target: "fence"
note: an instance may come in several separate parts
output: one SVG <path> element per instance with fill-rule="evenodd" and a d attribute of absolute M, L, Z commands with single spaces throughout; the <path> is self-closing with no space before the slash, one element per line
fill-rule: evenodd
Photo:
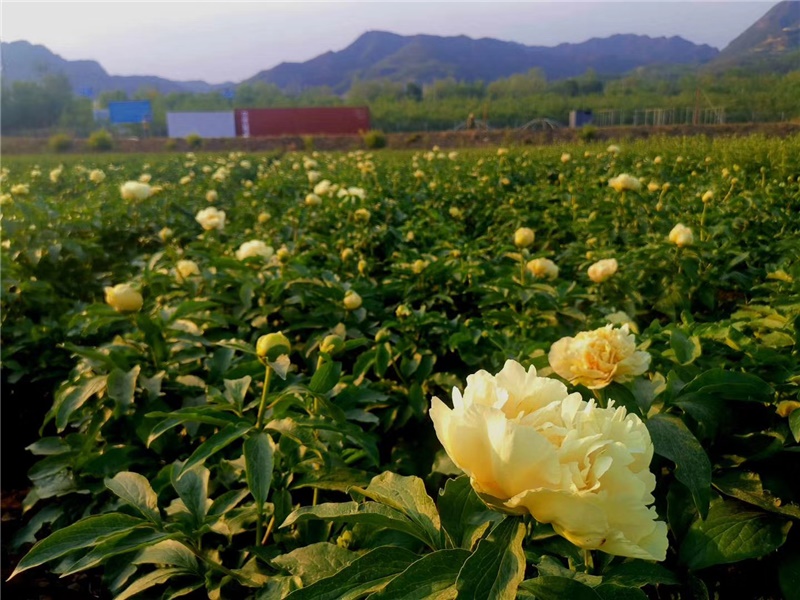
<path fill-rule="evenodd" d="M 686 108 L 651 108 L 628 110 L 605 110 L 595 111 L 593 115 L 593 125 L 600 126 L 630 125 L 637 126 L 693 125 L 703 125 L 722 124 L 726 123 L 726 109 L 722 107 L 714 107 L 697 109 L 692 107 Z"/>

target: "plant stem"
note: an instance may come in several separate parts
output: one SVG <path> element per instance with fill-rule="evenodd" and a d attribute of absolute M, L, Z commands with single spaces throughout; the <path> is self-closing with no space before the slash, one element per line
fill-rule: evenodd
<path fill-rule="evenodd" d="M 274 527 L 275 522 L 275 518 L 274 513 L 267 526 L 267 529 L 261 541 L 262 546 L 266 543 Z"/>
<path fill-rule="evenodd" d="M 594 563 L 592 550 L 588 549 L 583 550 L 584 563 L 585 569 L 587 574 L 592 574 L 594 570 Z"/>
<path fill-rule="evenodd" d="M 265 369 L 265 375 L 262 395 L 257 416 L 256 426 L 256 430 L 261 430 L 262 424 L 270 382 L 272 370 L 270 366 L 266 364 Z"/>

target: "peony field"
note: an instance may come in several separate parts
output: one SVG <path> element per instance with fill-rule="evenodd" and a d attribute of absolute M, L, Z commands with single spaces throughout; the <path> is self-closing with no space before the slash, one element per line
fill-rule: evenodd
<path fill-rule="evenodd" d="M 234 152 L 5 156 L 0 175 L 4 458 L 20 468 L 20 523 L 2 543 L 14 562 L 2 571 L 10 591 L 34 577 L 95 590 L 84 598 L 311 600 L 614 600 L 799 599 L 800 566 L 800 137 L 680 137 L 482 149 Z"/>

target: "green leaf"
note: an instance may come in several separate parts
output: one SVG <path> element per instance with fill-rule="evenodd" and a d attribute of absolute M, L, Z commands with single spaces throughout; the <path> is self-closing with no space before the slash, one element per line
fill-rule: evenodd
<path fill-rule="evenodd" d="M 62 432 L 66 427 L 72 414 L 94 395 L 102 393 L 106 389 L 107 381 L 107 376 L 97 376 L 89 379 L 84 379 L 77 385 L 72 385 L 61 389 L 56 393 L 53 410 L 56 420 L 57 432 Z"/>
<path fill-rule="evenodd" d="M 266 433 L 260 432 L 250 436 L 244 443 L 244 452 L 247 483 L 257 505 L 261 506 L 267 501 L 273 473 L 273 451 L 274 445 L 272 440 Z"/>
<path fill-rule="evenodd" d="M 11 577 L 28 569 L 63 556 L 73 551 L 95 545 L 114 535 L 130 530 L 144 523 L 142 519 L 119 513 L 109 513 L 102 515 L 88 517 L 69 526 L 56 531 L 48 537 L 38 543 L 20 560 Z"/>
<path fill-rule="evenodd" d="M 157 364 L 162 362 L 168 357 L 168 349 L 161 327 L 156 323 L 145 313 L 138 313 L 136 317 L 136 322 L 143 334 L 146 342 L 150 348 Z"/>
<path fill-rule="evenodd" d="M 672 330 L 670 333 L 670 346 L 675 355 L 677 362 L 682 365 L 686 365 L 690 364 L 700 357 L 702 353 L 700 339 L 696 336 L 688 337 L 679 330 Z"/>
<path fill-rule="evenodd" d="M 779 563 L 779 572 L 778 570 L 780 588 L 784 596 L 784 600 L 800 600 L 800 552 L 795 551 L 784 556 Z"/>
<path fill-rule="evenodd" d="M 157 495 L 146 478 L 138 473 L 130 472 L 120 472 L 112 478 L 104 480 L 105 486 L 116 495 L 134 508 L 143 516 L 154 523 L 160 525 L 161 519 L 157 504 Z"/>
<path fill-rule="evenodd" d="M 594 589 L 595 593 L 603 600 L 648 600 L 648 596 L 641 590 L 635 587 L 627 587 L 611 584 L 603 584 Z"/>
<path fill-rule="evenodd" d="M 231 424 L 245 424 L 238 415 L 223 411 L 219 405 L 187 407 L 170 412 L 155 411 L 144 415 L 149 418 L 167 417 L 154 426 L 149 435 L 147 442 L 148 446 L 165 432 L 184 423 L 200 423 L 213 425 L 219 427 L 224 427 Z"/>
<path fill-rule="evenodd" d="M 646 585 L 679 585 L 680 581 L 676 575 L 664 567 L 658 564 L 636 559 L 615 566 L 603 572 L 603 583 L 632 587 L 642 587 Z"/>
<path fill-rule="evenodd" d="M 662 413 L 651 417 L 645 422 L 654 445 L 655 453 L 672 461 L 676 464 L 675 473 L 676 478 L 687 486 L 690 490 L 696 506 L 701 516 L 705 517 L 708 512 L 710 497 L 711 475 L 712 470 L 710 461 L 704 449 L 682 421 L 677 417 Z"/>
<path fill-rule="evenodd" d="M 227 425 L 200 445 L 185 462 L 178 477 L 182 477 L 184 473 L 190 470 L 197 465 L 203 464 L 205 460 L 245 435 L 253 427 L 249 424 L 239 423 Z"/>
<path fill-rule="evenodd" d="M 155 586 L 163 584 L 167 582 L 172 578 L 187 574 L 187 571 L 181 568 L 174 568 L 168 568 L 158 569 L 144 575 L 135 581 L 122 592 L 115 597 L 114 600 L 126 600 L 131 597 Z"/>
<path fill-rule="evenodd" d="M 168 539 L 155 544 L 140 551 L 136 558 L 132 559 L 132 564 L 155 564 L 175 566 L 183 568 L 192 571 L 197 570 L 197 559 L 191 550 L 182 543 L 176 540 Z"/>
<path fill-rule="evenodd" d="M 428 496 L 423 482 L 420 478 L 412 476 L 401 476 L 391 472 L 386 472 L 374 477 L 366 489 L 352 488 L 367 497 L 399 511 L 414 523 L 420 531 L 425 533 L 428 543 L 432 549 L 437 549 L 442 546 L 440 517 L 433 500 Z"/>
<path fill-rule="evenodd" d="M 781 500 L 763 489 L 759 474 L 737 470 L 715 480 L 713 485 L 722 493 L 749 504 L 757 506 L 766 511 L 794 518 L 800 520 L 800 506 L 791 503 L 783 504 Z"/>
<path fill-rule="evenodd" d="M 138 528 L 114 537 L 103 542 L 94 547 L 90 552 L 66 568 L 57 570 L 62 576 L 66 576 L 95 567 L 113 557 L 145 548 L 168 538 L 170 534 L 148 528 Z"/>
<path fill-rule="evenodd" d="M 327 361 L 322 363 L 313 376 L 309 384 L 309 389 L 316 394 L 325 394 L 331 390 L 339 382 L 342 366 L 340 362 L 332 361 Z"/>
<path fill-rule="evenodd" d="M 241 411 L 243 407 L 246 394 L 251 384 L 252 379 L 250 376 L 246 376 L 239 379 L 233 380 L 225 379 L 224 384 L 225 390 L 224 397 Z"/>
<path fill-rule="evenodd" d="M 776 550 L 785 542 L 791 522 L 751 508 L 737 501 L 718 498 L 712 502 L 707 518 L 703 520 L 697 519 L 692 523 L 680 548 L 680 561 L 694 571 L 720 564 L 732 563 L 747 559 L 760 557 Z"/>
<path fill-rule="evenodd" d="M 355 600 L 380 589 L 400 573 L 404 571 L 419 558 L 415 553 L 398 547 L 384 546 L 370 551 L 357 559 L 336 574 L 290 594 L 286 600 Z"/>
<path fill-rule="evenodd" d="M 455 591 L 455 582 L 462 567 L 470 555 L 467 550 L 459 549 L 449 549 L 436 551 L 423 557 L 412 564 L 380 591 L 369 596 L 369 600 L 442 600 L 446 597 L 453 597 L 450 592 Z"/>
<path fill-rule="evenodd" d="M 521 591 L 528 592 L 524 597 L 531 595 L 538 600 L 601 600 L 601 596 L 592 588 L 574 579 L 555 576 L 542 576 L 534 579 L 524 581 L 519 587 Z"/>
<path fill-rule="evenodd" d="M 383 504 L 375 502 L 368 502 L 361 504 L 353 502 L 345 503 L 325 503 L 314 506 L 301 507 L 292 512 L 280 527 L 287 527 L 295 523 L 315 519 L 337 522 L 364 523 L 380 528 L 386 528 L 406 533 L 427 544 L 429 543 L 427 532 L 423 531 L 402 513 Z"/>
<path fill-rule="evenodd" d="M 526 529 L 521 519 L 506 518 L 493 529 L 488 538 L 481 540 L 475 551 L 465 562 L 459 574 L 456 584 L 459 597 L 499 600 L 513 600 L 516 596 L 517 588 L 524 577 L 525 569 L 525 558 L 522 547 L 522 541 L 525 535 Z"/>
<path fill-rule="evenodd" d="M 755 375 L 716 368 L 705 372 L 697 376 L 682 389 L 678 397 L 685 401 L 689 397 L 709 395 L 728 400 L 762 402 L 771 402 L 775 392 L 770 385 Z"/>
<path fill-rule="evenodd" d="M 271 561 L 275 566 L 288 571 L 293 575 L 300 578 L 304 586 L 310 585 L 323 578 L 333 576 L 356 559 L 359 554 L 347 550 L 329 542 L 322 542 L 299 548 L 289 553 L 276 557 Z"/>
<path fill-rule="evenodd" d="M 185 466 L 179 470 L 179 465 L 175 464 L 172 470 L 172 484 L 184 504 L 195 519 L 195 523 L 199 526 L 205 517 L 208 485 L 210 473 L 208 469 L 201 465 L 197 465 L 186 471 Z"/>
<path fill-rule="evenodd" d="M 795 440 L 795 442 L 800 443 L 800 409 L 796 409 L 788 416 L 789 426 L 792 434 Z"/>
<path fill-rule="evenodd" d="M 378 377 L 383 377 L 391 360 L 391 348 L 388 342 L 384 342 L 376 347 L 376 356 L 374 369 L 375 373 Z"/>
<path fill-rule="evenodd" d="M 107 391 L 109 398 L 115 401 L 119 413 L 122 413 L 133 404 L 137 379 L 141 370 L 141 366 L 137 365 L 126 373 L 120 369 L 115 369 L 110 372 L 107 379 Z"/>
<path fill-rule="evenodd" d="M 503 518 L 500 513 L 488 509 L 474 491 L 467 476 L 462 476 L 447 481 L 439 496 L 438 505 L 441 522 L 453 546 L 471 550 L 479 537 L 483 535 L 489 526 Z"/>
<path fill-rule="evenodd" d="M 564 566 L 561 561 L 549 555 L 544 555 L 536 565 L 540 577 L 561 577 L 575 580 L 593 588 L 599 585 L 603 582 L 604 578 L 599 575 L 594 575 L 586 573 L 580 570 L 571 570 Z"/>

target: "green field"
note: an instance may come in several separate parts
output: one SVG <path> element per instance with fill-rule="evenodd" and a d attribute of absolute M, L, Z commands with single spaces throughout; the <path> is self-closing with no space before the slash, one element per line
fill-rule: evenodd
<path fill-rule="evenodd" d="M 678 138 L 607 144 L 420 152 L 46 156 L 4 159 L 2 181 L 2 314 L 3 453 L 22 456 L 22 447 L 8 447 L 14 401 L 43 433 L 25 442 L 34 456 L 25 527 L 13 542 L 27 555 L 18 566 L 69 574 L 96 568 L 115 597 L 310 598 L 751 598 L 798 598 L 800 493 L 800 356 L 800 136 L 782 140 L 760 137 L 734 139 Z M 508 359 L 536 369 L 523 380 L 503 368 Z M 568 416 L 566 391 L 580 394 L 582 416 Z M 467 408 L 450 410 L 454 386 L 464 392 Z M 596 262 L 614 258 L 617 267 L 599 277 Z M 283 333 L 268 353 L 261 336 Z"/>

